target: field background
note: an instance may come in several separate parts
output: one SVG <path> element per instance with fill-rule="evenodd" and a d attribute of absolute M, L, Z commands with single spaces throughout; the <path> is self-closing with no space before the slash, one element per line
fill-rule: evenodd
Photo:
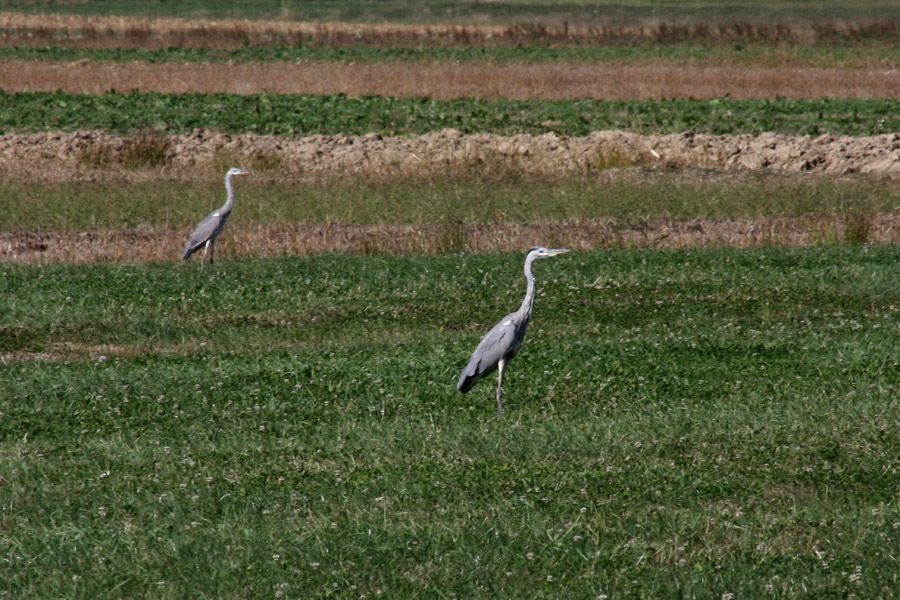
<path fill-rule="evenodd" d="M 114 597 L 741 598 L 897 597 L 900 506 L 897 466 L 900 303 L 898 232 L 900 7 L 892 2 L 442 2 L 136 1 L 0 1 L 0 347 L 0 598 Z M 505 419 L 497 419 L 490 379 L 462 397 L 453 386 L 479 336 L 522 300 L 522 253 L 536 243 L 574 251 L 536 265 L 539 292 L 526 344 L 509 369 Z M 178 259 L 189 229 L 224 200 L 221 175 L 232 165 L 255 169 L 237 182 L 237 204 L 208 271 Z"/>

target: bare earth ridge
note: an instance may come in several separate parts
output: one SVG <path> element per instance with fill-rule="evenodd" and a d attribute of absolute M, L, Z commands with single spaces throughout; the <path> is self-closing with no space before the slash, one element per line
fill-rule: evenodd
<path fill-rule="evenodd" d="M 281 172 L 304 175 L 357 174 L 372 177 L 397 176 L 424 176 L 453 169 L 510 169 L 536 175 L 554 176 L 595 171 L 613 158 L 623 167 L 658 163 L 673 167 L 693 167 L 743 171 L 760 169 L 777 172 L 819 172 L 838 175 L 861 173 L 884 175 L 900 175 L 900 133 L 866 137 L 824 135 L 795 137 L 772 133 L 758 135 L 714 135 L 686 133 L 663 135 L 642 135 L 619 131 L 599 131 L 584 137 L 568 137 L 555 134 L 502 136 L 484 133 L 467 135 L 448 129 L 416 137 L 322 135 L 294 138 L 246 134 L 232 135 L 202 130 L 166 138 L 168 150 L 161 170 L 169 176 L 204 176 L 214 174 L 223 156 L 248 165 L 263 162 Z M 0 176 L 9 179 L 57 181 L 123 176 L 117 161 L 132 139 L 98 131 L 0 135 Z M 102 154 L 111 163 L 99 171 L 88 158 Z"/>

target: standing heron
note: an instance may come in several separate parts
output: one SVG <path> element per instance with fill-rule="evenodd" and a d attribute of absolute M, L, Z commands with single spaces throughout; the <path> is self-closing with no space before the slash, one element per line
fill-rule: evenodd
<path fill-rule="evenodd" d="M 499 415 L 503 417 L 502 394 L 503 375 L 509 362 L 521 348 L 531 315 L 535 293 L 535 281 L 532 271 L 532 265 L 535 260 L 549 257 L 568 252 L 568 249 L 550 249 L 542 247 L 532 247 L 526 255 L 524 269 L 527 285 L 526 294 L 519 310 L 506 316 L 488 332 L 476 348 L 456 384 L 460 392 L 466 393 L 482 378 L 498 369 L 498 384 L 496 394 Z"/>
<path fill-rule="evenodd" d="M 214 246 L 216 238 L 221 232 L 231 212 L 234 201 L 234 192 L 232 184 L 232 177 L 236 175 L 249 174 L 251 171 L 231 167 L 225 175 L 225 184 L 227 192 L 227 199 L 223 206 L 206 217 L 194 230 L 184 248 L 182 259 L 186 260 L 203 245 L 204 251 L 201 260 L 201 273 L 202 273 L 207 251 L 209 251 L 210 264 L 213 265 Z"/>

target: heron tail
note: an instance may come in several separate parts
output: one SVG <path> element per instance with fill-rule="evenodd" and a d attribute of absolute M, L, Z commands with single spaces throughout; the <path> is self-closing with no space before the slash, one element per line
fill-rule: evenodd
<path fill-rule="evenodd" d="M 470 391 L 481 377 L 476 374 L 470 373 L 468 366 L 462 373 L 457 384 L 457 389 L 464 394 Z"/>

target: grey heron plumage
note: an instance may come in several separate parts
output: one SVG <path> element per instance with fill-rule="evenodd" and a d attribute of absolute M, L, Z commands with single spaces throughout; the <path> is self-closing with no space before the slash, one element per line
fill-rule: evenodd
<path fill-rule="evenodd" d="M 232 176 L 252 173 L 250 171 L 238 168 L 230 168 L 225 176 L 225 184 L 228 198 L 223 206 L 206 217 L 195 229 L 184 247 L 182 259 L 186 260 L 202 246 L 204 250 L 201 260 L 201 273 L 206 257 L 207 251 L 209 251 L 210 264 L 213 265 L 214 246 L 216 238 L 221 232 L 232 210 L 234 202 L 234 191 L 232 183 Z"/>
<path fill-rule="evenodd" d="M 509 314 L 502 319 L 484 336 L 474 351 L 467 365 L 461 374 L 457 386 L 460 392 L 467 393 L 480 379 L 498 370 L 498 384 L 496 392 L 497 405 L 499 414 L 503 417 L 502 394 L 503 375 L 509 362 L 521 348 L 532 311 L 535 294 L 535 281 L 532 271 L 533 262 L 538 259 L 545 258 L 568 252 L 568 249 L 550 249 L 542 247 L 533 247 L 526 255 L 524 269 L 527 285 L 526 294 L 518 311 Z"/>

